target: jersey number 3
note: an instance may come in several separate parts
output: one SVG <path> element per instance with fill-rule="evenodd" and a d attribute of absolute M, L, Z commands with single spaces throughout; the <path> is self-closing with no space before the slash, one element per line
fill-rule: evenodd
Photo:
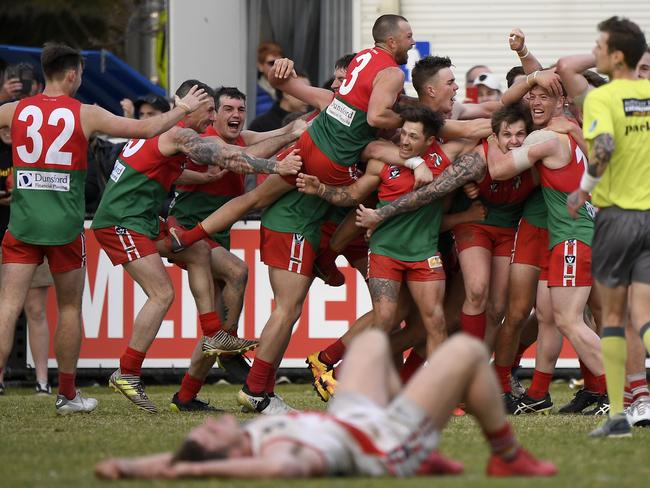
<path fill-rule="evenodd" d="M 75 123 L 74 115 L 70 109 L 66 108 L 57 108 L 51 112 L 47 122 L 49 126 L 57 127 L 62 119 L 63 121 L 63 127 L 59 135 L 55 138 L 47 149 L 45 157 L 44 163 L 70 166 L 72 163 L 72 152 L 60 151 L 63 147 L 70 139 L 74 133 Z M 40 132 L 43 122 L 43 113 L 39 107 L 32 105 L 28 105 L 22 110 L 18 116 L 18 120 L 26 123 L 31 116 L 31 123 L 27 126 L 26 137 L 31 140 L 32 144 L 31 152 L 26 145 L 17 146 L 17 154 L 22 162 L 28 164 L 34 164 L 40 159 L 43 151 L 43 138 Z"/>
<path fill-rule="evenodd" d="M 339 89 L 339 93 L 343 95 L 349 94 L 353 88 L 357 80 L 360 73 L 367 65 L 371 59 L 373 55 L 369 52 L 367 52 L 357 58 L 358 64 L 353 70 L 349 79 L 346 79 L 341 85 Z"/>

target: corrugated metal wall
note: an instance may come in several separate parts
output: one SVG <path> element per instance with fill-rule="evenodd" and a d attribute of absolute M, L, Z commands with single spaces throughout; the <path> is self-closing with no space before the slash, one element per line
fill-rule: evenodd
<path fill-rule="evenodd" d="M 498 75 L 505 88 L 505 73 L 518 62 L 518 57 L 508 48 L 507 37 L 512 27 L 520 27 L 526 35 L 526 43 L 545 66 L 551 64 L 563 55 L 591 51 L 597 36 L 596 23 L 612 15 L 626 16 L 638 24 L 650 36 L 650 0 L 601 1 L 575 0 L 541 0 L 536 2 L 505 0 L 452 0 L 443 2 L 434 0 L 403 0 L 399 1 L 373 0 L 356 0 L 359 22 L 353 27 L 361 32 L 352 37 L 360 42 L 356 49 L 372 45 L 371 28 L 376 17 L 383 13 L 395 13 L 384 9 L 400 5 L 400 13 L 410 21 L 416 41 L 430 41 L 432 48 L 432 54 L 450 56 L 455 66 L 456 77 L 460 86 L 459 94 L 464 93 L 464 78 L 466 70 L 475 64 L 486 64 Z"/>

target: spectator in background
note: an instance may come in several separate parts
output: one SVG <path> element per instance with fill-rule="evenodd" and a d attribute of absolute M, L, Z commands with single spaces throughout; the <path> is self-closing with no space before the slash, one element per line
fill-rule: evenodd
<path fill-rule="evenodd" d="M 161 96 L 152 93 L 139 98 L 134 102 L 130 99 L 126 98 L 120 101 L 123 111 L 123 116 L 130 118 L 144 119 L 155 116 L 170 110 L 170 105 L 167 99 Z"/>
<path fill-rule="evenodd" d="M 484 65 L 475 65 L 468 70 L 465 75 L 465 80 L 466 98 L 463 103 L 478 103 L 478 91 L 474 84 L 474 80 L 482 74 L 487 73 L 491 73 L 490 68 Z"/>
<path fill-rule="evenodd" d="M 270 110 L 277 99 L 277 95 L 275 90 L 270 84 L 268 80 L 269 73 L 276 59 L 281 59 L 284 55 L 281 46 L 274 42 L 264 42 L 259 45 L 257 55 L 257 62 L 258 78 L 256 98 L 256 107 L 255 116 L 258 117 Z"/>
<path fill-rule="evenodd" d="M 249 126 L 249 130 L 260 132 L 264 132 L 277 129 L 283 126 L 283 122 L 286 116 L 292 113 L 297 113 L 304 114 L 308 109 L 308 105 L 300 100 L 288 94 L 284 94 L 279 90 L 277 90 L 277 100 L 268 112 L 256 118 Z M 306 75 L 298 72 L 297 79 L 307 85 L 311 86 L 310 81 Z"/>
<path fill-rule="evenodd" d="M 0 104 L 18 99 L 30 95 L 38 93 L 43 88 L 35 75 L 36 70 L 33 65 L 23 62 L 8 66 L 4 60 L 0 59 Z"/>
<path fill-rule="evenodd" d="M 483 73 L 474 80 L 473 84 L 477 89 L 477 102 L 480 103 L 491 101 L 500 101 L 502 94 L 502 90 L 500 82 L 494 73 Z"/>

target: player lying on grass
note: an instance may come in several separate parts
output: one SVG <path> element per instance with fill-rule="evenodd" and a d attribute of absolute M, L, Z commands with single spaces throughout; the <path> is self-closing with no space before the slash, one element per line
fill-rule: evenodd
<path fill-rule="evenodd" d="M 233 415 L 206 418 L 205 422 L 191 431 L 178 451 L 137 458 L 109 459 L 96 464 L 95 472 L 98 477 L 107 479 L 134 478 L 218 477 L 237 478 L 286 478 L 343 475 L 380 476 L 412 476 L 434 474 L 459 474 L 463 466 L 441 456 L 436 450 L 441 433 L 455 406 L 463 400 L 476 417 L 491 448 L 487 471 L 489 476 L 553 476 L 558 471 L 552 463 L 538 460 L 520 446 L 506 417 L 497 380 L 488 362 L 487 352 L 481 342 L 461 333 L 445 342 L 431 355 L 428 362 L 403 389 L 393 365 L 387 334 L 371 329 L 353 341 L 344 360 L 336 397 L 330 404 L 327 412 L 309 412 L 257 417 L 240 426 Z"/>

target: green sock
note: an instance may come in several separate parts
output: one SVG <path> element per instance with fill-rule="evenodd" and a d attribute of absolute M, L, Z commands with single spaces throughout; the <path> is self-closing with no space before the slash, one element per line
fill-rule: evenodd
<path fill-rule="evenodd" d="M 603 359 L 606 377 L 607 388 L 610 404 L 610 416 L 623 412 L 624 408 L 623 403 L 625 379 L 625 367 L 627 351 L 624 328 L 620 327 L 604 326 L 601 342 Z"/>

